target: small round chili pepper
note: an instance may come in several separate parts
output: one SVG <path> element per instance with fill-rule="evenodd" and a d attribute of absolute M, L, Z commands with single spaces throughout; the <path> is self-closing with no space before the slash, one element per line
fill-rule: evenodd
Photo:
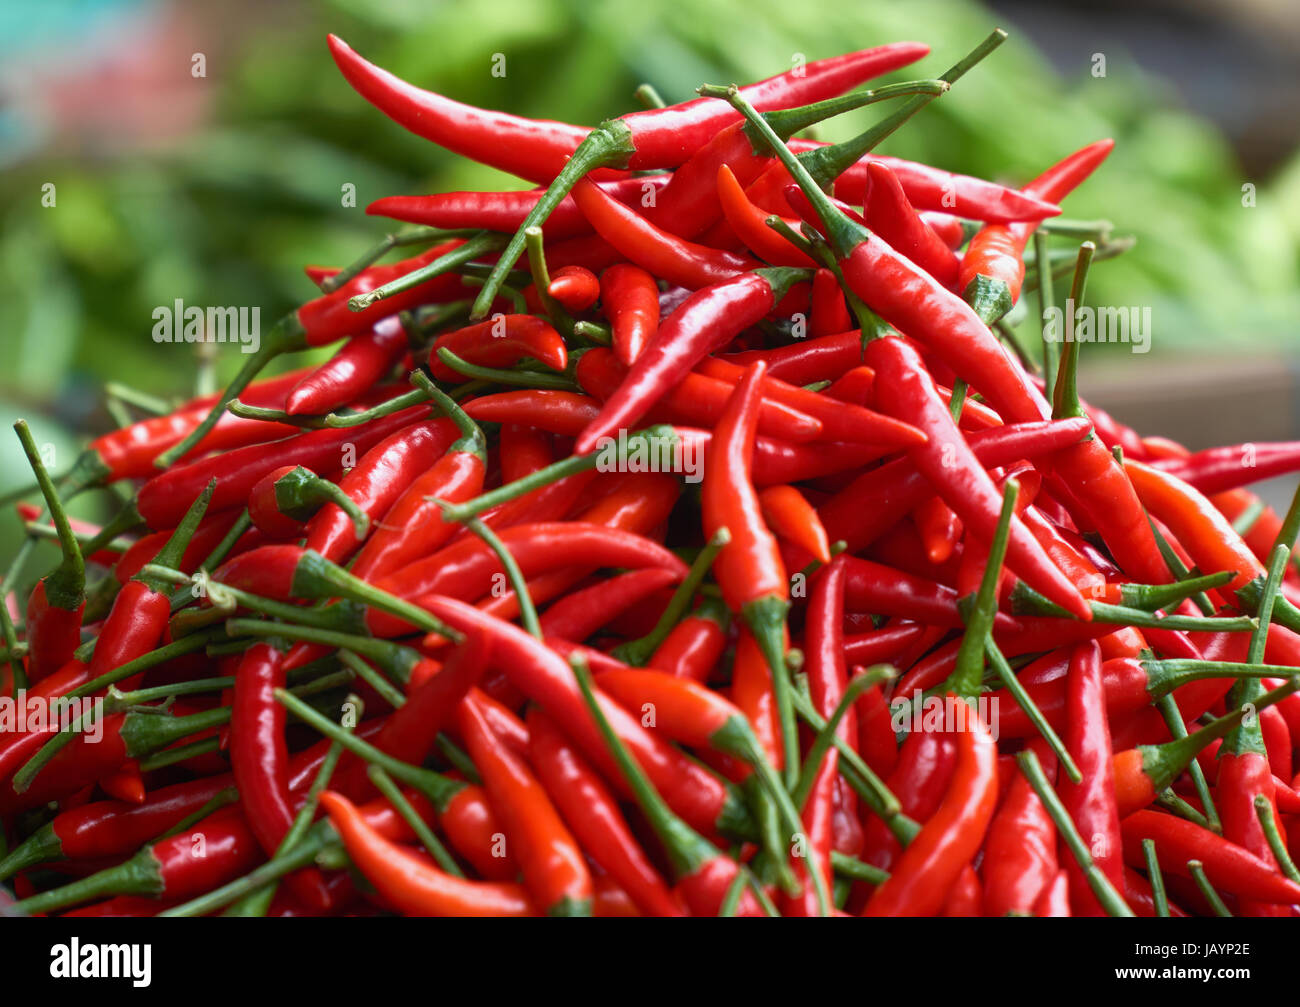
<path fill-rule="evenodd" d="M 352 337 L 331 358 L 295 384 L 284 400 L 284 409 L 290 415 L 316 415 L 328 413 L 357 400 L 391 369 L 409 345 L 405 330 L 397 318 L 385 318 L 376 324 L 372 330 Z"/>
<path fill-rule="evenodd" d="M 527 714 L 529 760 L 552 799 L 586 851 L 622 888 L 644 914 L 654 916 L 682 916 L 683 911 L 672 897 L 658 872 L 646 856 L 628 825 L 616 800 L 598 774 L 573 746 L 550 718 L 534 706 Z"/>
<path fill-rule="evenodd" d="M 596 303 L 600 296 L 600 284 L 596 275 L 584 266 L 570 265 L 557 268 L 551 276 L 551 281 L 547 289 L 550 296 L 559 302 L 570 314 L 580 314 Z"/>
<path fill-rule="evenodd" d="M 277 540 L 294 539 L 301 537 L 306 520 L 315 515 L 325 503 L 334 503 L 351 519 L 357 540 L 364 539 L 369 529 L 369 519 L 339 485 L 324 479 L 302 466 L 283 466 L 268 473 L 253 488 L 249 497 L 248 512 L 253 525 L 269 538 Z"/>
<path fill-rule="evenodd" d="M 385 838 L 366 822 L 358 809 L 345 797 L 332 791 L 321 794 L 320 802 L 341 837 L 349 856 L 386 901 L 408 916 L 533 916 L 537 913 L 523 887 L 513 882 L 497 881 L 467 881 L 437 869 L 431 861 Z"/>
<path fill-rule="evenodd" d="M 539 908 L 549 916 L 585 916 L 591 913 L 591 876 L 579 847 L 540 783 L 526 764 L 495 736 L 471 697 L 456 708 L 460 733 L 481 776 L 491 802 L 505 830 L 508 842 L 515 843 L 525 885 Z"/>

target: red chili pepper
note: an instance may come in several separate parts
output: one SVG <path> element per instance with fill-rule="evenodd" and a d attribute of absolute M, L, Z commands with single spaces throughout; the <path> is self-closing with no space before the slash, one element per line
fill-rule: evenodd
<path fill-rule="evenodd" d="M 362 548 L 351 570 L 354 575 L 369 580 L 376 580 L 429 553 L 448 540 L 458 529 L 456 525 L 443 519 L 438 500 L 454 503 L 470 499 L 481 492 L 485 476 L 486 444 L 482 430 L 450 399 L 438 391 L 439 401 L 461 433 L 460 437 L 437 462 L 413 481 L 385 514 L 381 523 Z"/>
<path fill-rule="evenodd" d="M 274 690 L 285 686 L 285 673 L 281 652 L 268 643 L 257 643 L 246 651 L 236 673 L 232 708 L 230 756 L 234 777 L 245 818 L 266 855 L 273 857 L 296 817 L 289 788 L 289 765 L 284 731 L 286 710 L 274 697 Z M 313 867 L 289 875 L 288 883 L 303 902 L 318 912 L 330 907 L 330 899 L 319 871 Z"/>
<path fill-rule="evenodd" d="M 544 636 L 557 637 L 580 643 L 616 617 L 647 597 L 678 582 L 680 578 L 675 571 L 652 568 L 627 572 L 599 582 L 583 590 L 577 591 L 558 601 L 543 614 L 540 623 Z"/>
<path fill-rule="evenodd" d="M 648 419 L 713 427 L 721 414 L 732 392 L 732 386 L 725 381 L 692 371 L 685 375 L 675 387 L 665 392 L 656 407 L 650 410 Z M 818 439 L 824 428 L 822 422 L 783 402 L 765 398 L 760 407 L 759 429 L 767 436 L 797 443 Z M 613 352 L 599 347 L 583 353 L 574 375 L 584 389 L 600 399 L 607 400 L 616 394 L 627 373 L 619 364 Z"/>
<path fill-rule="evenodd" d="M 328 42 L 339 69 L 361 96 L 409 130 L 466 157 L 542 184 L 551 182 L 590 133 L 605 133 L 602 154 L 630 147 L 613 160 L 626 160 L 617 166 L 637 170 L 649 167 L 675 167 L 738 116 L 717 102 L 701 98 L 665 108 L 632 113 L 593 130 L 552 121 L 533 120 L 478 109 L 416 87 L 365 61 L 339 38 L 331 35 Z M 764 108 L 786 108 L 831 97 L 870 78 L 923 57 L 929 47 L 909 41 L 803 64 L 792 70 L 744 88 L 747 98 Z M 598 158 L 594 164 L 582 164 L 582 175 L 601 162 Z"/>
<path fill-rule="evenodd" d="M 693 243 L 661 229 L 606 193 L 593 182 L 583 179 L 573 187 L 572 195 L 584 215 L 601 237 L 632 262 L 668 282 L 691 289 L 698 289 L 733 280 L 759 265 L 758 261 L 731 252 Z"/>
<path fill-rule="evenodd" d="M 979 178 L 945 171 L 925 164 L 893 157 L 873 155 L 851 166 L 836 180 L 834 194 L 846 203 L 861 206 L 866 198 L 869 165 L 877 162 L 887 167 L 898 179 L 910 203 L 918 210 L 944 212 L 958 217 L 995 223 L 1009 223 L 1017 221 L 1036 221 L 1059 213 L 1059 208 L 1044 198 Z M 815 149 L 818 145 L 808 141 L 795 141 L 789 146 L 796 152 Z"/>
<path fill-rule="evenodd" d="M 1172 474 L 1205 494 L 1216 494 L 1248 484 L 1292 473 L 1300 467 L 1300 442 L 1267 442 L 1243 444 L 1213 448 L 1179 457 L 1153 461 L 1151 466 Z"/>
<path fill-rule="evenodd" d="M 1120 890 L 1123 885 L 1123 864 L 1119 831 L 1120 809 L 1117 798 L 1099 650 L 1094 641 L 1077 647 L 1072 651 L 1066 692 L 1065 745 L 1084 778 L 1079 784 L 1067 779 L 1057 783 L 1062 800 L 1099 869 Z M 1070 878 L 1071 904 L 1074 915 L 1105 915 L 1076 861 L 1069 857 L 1065 866 Z"/>
<path fill-rule="evenodd" d="M 957 748 L 956 763 L 948 791 L 938 809 L 903 852 L 888 879 L 876 889 L 862 914 L 868 916 L 934 915 L 940 910 L 949 890 L 982 843 L 997 801 L 997 747 L 975 710 L 950 692 L 945 698 L 953 714 Z"/>
<path fill-rule="evenodd" d="M 1211 885 L 1217 890 L 1260 902 L 1288 905 L 1300 902 L 1300 885 L 1284 877 L 1271 865 L 1240 846 L 1192 822 L 1153 810 L 1141 810 L 1127 817 L 1121 823 L 1125 861 L 1133 867 L 1146 867 L 1141 840 L 1149 838 L 1155 842 L 1162 871 L 1184 878 L 1192 877 L 1187 861 L 1200 860 Z"/>
<path fill-rule="evenodd" d="M 452 192 L 413 196 L 388 196 L 372 202 L 366 209 L 366 213 L 437 228 L 452 229 L 481 229 L 511 233 L 518 229 L 544 193 L 544 188 L 525 191 L 485 192 Z M 552 212 L 543 225 L 544 236 L 551 241 L 591 234 L 591 228 L 571 198 L 567 196 Z M 641 176 L 602 182 L 600 186 L 621 202 L 628 203 L 642 198 L 646 192 L 662 188 L 672 177 L 667 175 Z"/>
<path fill-rule="evenodd" d="M 76 860 L 127 855 L 172 827 L 231 787 L 233 779 L 227 774 L 177 784 L 153 791 L 142 804 L 131 804 L 121 801 L 97 801 L 64 811 L 29 836 L 0 862 L 0 879 L 33 866 L 61 860 Z"/>
<path fill-rule="evenodd" d="M 824 564 L 831 562 L 830 545 L 826 532 L 815 510 L 795 487 L 786 484 L 766 487 L 757 495 L 764 521 L 778 537 L 797 545 Z"/>
<path fill-rule="evenodd" d="M 788 270 L 758 270 L 695 292 L 668 317 L 633 365 L 616 393 L 606 402 L 599 416 L 583 430 L 575 445 L 575 452 L 586 455 L 604 437 L 619 429 L 631 427 L 704 357 L 722 346 L 744 328 L 765 316 L 790 286 L 801 278 L 799 272 Z"/>
<path fill-rule="evenodd" d="M 314 430 L 268 444 L 250 445 L 174 468 L 153 477 L 137 493 L 135 507 L 147 525 L 154 529 L 175 527 L 192 501 L 212 479 L 217 480 L 210 507 L 213 512 L 245 504 L 254 485 L 268 472 L 285 465 L 302 465 L 315 471 L 333 473 L 341 468 L 348 453 L 363 453 L 394 432 L 424 416 L 427 407 L 413 406 L 358 427 Z"/>
<path fill-rule="evenodd" d="M 35 914 L 109 895 L 140 895 L 177 902 L 205 893 L 250 870 L 257 862 L 260 852 L 257 842 L 237 808 L 227 808 L 216 812 L 191 828 L 146 847 L 127 861 L 61 887 L 37 895 L 18 904 L 26 912 Z M 194 855 L 199 848 L 203 856 Z"/>
<path fill-rule="evenodd" d="M 638 266 L 620 263 L 607 269 L 600 276 L 600 296 L 603 312 L 611 325 L 613 350 L 622 364 L 631 366 L 657 332 L 660 314 L 658 285 L 653 275 Z"/>
<path fill-rule="evenodd" d="M 1050 888 L 1058 872 L 1056 829 L 1044 806 L 1023 774 L 1016 771 L 989 828 L 985 841 L 982 871 L 984 881 L 983 910 L 988 916 L 1031 915 L 1037 902 Z M 1039 738 L 1028 744 L 1038 757 L 1050 781 L 1056 776 L 1056 761 L 1047 745 Z"/>
<path fill-rule="evenodd" d="M 860 551 L 903 518 L 934 491 L 910 457 L 890 462 L 859 477 L 819 506 L 818 510 L 830 540 L 846 540 L 850 554 Z M 1050 423 L 1016 424 L 967 435 L 966 440 L 981 465 L 992 467 L 1058 450 L 1074 442 L 1087 433 L 1087 421 L 1075 419 Z"/>
<path fill-rule="evenodd" d="M 837 278 L 829 269 L 819 268 L 813 276 L 811 315 L 809 323 L 809 336 L 817 338 L 845 332 L 855 328 Z M 786 376 L 773 360 L 770 376 L 774 378 Z"/>
<path fill-rule="evenodd" d="M 467 881 L 438 870 L 429 859 L 385 838 L 366 822 L 360 810 L 345 797 L 332 791 L 321 794 L 320 802 L 341 838 L 350 858 L 388 903 L 407 916 L 533 916 L 537 913 L 523 887 L 513 882 L 497 881 Z"/>
<path fill-rule="evenodd" d="M 308 415 L 328 413 L 357 400 L 391 369 L 409 345 L 405 330 L 398 319 L 389 317 L 379 321 L 371 331 L 355 335 L 328 360 L 297 382 L 284 400 L 284 410 L 291 415 Z"/>
<path fill-rule="evenodd" d="M 339 482 L 339 487 L 369 520 L 371 528 L 385 515 L 415 479 L 434 465 L 450 446 L 455 435 L 455 425 L 449 420 L 440 418 L 415 422 L 396 431 L 370 448 Z M 318 552 L 333 562 L 346 561 L 361 541 L 354 520 L 341 506 L 327 502 L 306 525 L 304 548 Z"/>
<path fill-rule="evenodd" d="M 1252 580 L 1265 575 L 1264 567 L 1222 514 L 1200 493 L 1176 477 L 1136 461 L 1125 460 L 1124 470 L 1146 509 L 1171 529 L 1202 571 L 1208 573 L 1230 570 L 1237 574 L 1228 589 L 1236 591 Z"/>
<path fill-rule="evenodd" d="M 253 488 L 249 496 L 248 512 L 252 525 L 272 540 L 299 539 L 302 535 L 305 521 L 316 514 L 325 503 L 332 503 L 346 512 L 353 524 L 356 537 L 361 540 L 368 533 L 369 519 L 339 486 L 301 466 L 283 466 L 268 473 Z"/>
<path fill-rule="evenodd" d="M 591 270 L 579 265 L 571 265 L 558 268 L 552 275 L 548 293 L 560 303 L 569 313 L 580 314 L 596 303 L 600 295 L 600 286 L 598 278 Z"/>
<path fill-rule="evenodd" d="M 606 784 L 548 716 L 535 707 L 528 710 L 529 759 L 551 798 L 590 857 L 618 883 L 642 912 L 651 916 L 682 916 L 683 912 L 668 890 L 658 872 L 646 857 Z"/>
<path fill-rule="evenodd" d="M 525 357 L 533 359 L 556 371 L 563 371 L 567 365 L 567 352 L 562 337 L 546 320 L 529 315 L 509 314 L 494 316 L 488 320 L 440 335 L 434 342 L 430 356 L 430 369 L 436 379 L 443 381 L 463 380 L 456 372 L 439 358 L 437 351 L 445 348 L 470 363 L 491 368 L 509 368 Z"/>
<path fill-rule="evenodd" d="M 783 380 L 798 387 L 820 381 L 837 379 L 849 370 L 862 364 L 863 352 L 863 339 L 860 331 L 850 323 L 850 329 L 806 339 L 771 349 L 745 351 L 728 355 L 724 358 L 727 362 L 742 366 L 761 358 L 769 364 L 769 380 Z M 814 274 L 814 300 L 816 295 L 817 274 Z M 840 289 L 835 279 L 836 291 Z"/>
<path fill-rule="evenodd" d="M 1037 917 L 1070 917 L 1068 873 L 1062 868 L 1057 874 L 1055 878 L 1043 892 L 1033 909 L 1033 915 Z"/>
<path fill-rule="evenodd" d="M 209 413 L 218 396 L 212 395 L 194 399 L 168 415 L 147 418 L 93 439 L 74 463 L 69 473 L 59 481 L 67 493 L 86 487 L 115 482 L 122 479 L 147 477 L 155 474 L 154 459 L 190 434 Z M 296 433 L 296 429 L 287 425 L 243 418 L 224 412 L 217 424 L 184 458 L 193 460 L 213 451 L 223 451 Z M 252 384 L 244 391 L 244 401 L 251 405 L 278 407 L 289 388 L 306 374 L 300 370 Z"/>
<path fill-rule="evenodd" d="M 1215 788 L 1216 806 L 1222 822 L 1224 838 L 1241 846 L 1266 863 L 1276 866 L 1276 861 L 1261 824 L 1254 803 L 1257 796 L 1262 796 L 1268 801 L 1270 814 L 1277 815 L 1276 793 L 1267 755 L 1255 750 L 1228 751 L 1226 742 L 1218 754 L 1218 775 Z M 1244 901 L 1241 907 L 1241 915 L 1286 915 L 1287 911 L 1278 906 Z"/>
<path fill-rule="evenodd" d="M 29 597 L 26 609 L 26 635 L 29 651 L 27 670 L 29 682 L 38 682 L 55 673 L 69 661 L 80 642 L 80 632 L 86 600 L 85 587 L 85 566 L 81 550 L 57 491 L 44 466 L 40 453 L 25 421 L 19 420 L 15 427 L 57 530 L 62 558 L 56 570 L 40 579 Z M 7 604 L 7 599 L 0 599 L 0 604 Z"/>
<path fill-rule="evenodd" d="M 522 759 L 509 750 L 494 734 L 472 699 L 459 704 L 457 718 L 460 734 L 481 776 L 493 807 L 503 825 L 508 841 L 516 845 L 525 885 L 537 905 L 550 916 L 583 916 L 591 914 L 591 877 L 581 851 L 542 786 Z"/>
<path fill-rule="evenodd" d="M 960 286 L 965 297 L 981 318 L 990 324 L 1011 309 L 1018 299 L 1024 275 L 1023 252 L 1030 237 L 1037 228 L 1039 221 L 1024 221 L 1007 224 L 988 224 L 973 237 L 961 262 Z M 1092 174 L 1113 148 L 1115 141 L 1107 139 L 1086 146 L 1052 167 L 1026 186 L 1024 192 L 1054 203 L 1059 202 Z"/>
<path fill-rule="evenodd" d="M 690 679 L 704 685 L 718 664 L 726 648 L 728 616 L 725 606 L 715 599 L 705 599 L 696 609 L 685 617 L 667 636 L 647 661 L 647 665 L 669 674 Z"/>
<path fill-rule="evenodd" d="M 763 397 L 774 399 L 821 421 L 823 438 L 842 442 L 869 443 L 890 448 L 905 447 L 923 443 L 922 437 L 914 427 L 891 416 L 883 415 L 850 403 L 834 401 L 830 398 L 770 377 L 763 381 Z M 734 385 L 740 381 L 745 367 L 712 356 L 700 362 L 698 371 Z"/>
<path fill-rule="evenodd" d="M 912 423 L 928 435 L 928 443 L 910 450 L 909 455 L 926 479 L 961 518 L 967 529 L 987 541 L 993 537 L 1000 507 L 1000 493 L 956 426 L 915 350 L 898 338 L 880 338 L 868 343 L 866 361 L 877 373 L 880 405 L 889 413 Z M 1085 622 L 1091 619 L 1091 608 L 1068 579 L 1056 566 L 1018 518 L 1013 518 L 1007 546 L 1007 566 L 1026 582 Z"/>
<path fill-rule="evenodd" d="M 938 496 L 931 496 L 912 511 L 912 520 L 925 547 L 927 556 L 934 565 L 942 565 L 951 557 L 962 535 L 963 527 L 959 518 Z"/>
<path fill-rule="evenodd" d="M 728 225 L 738 238 L 748 249 L 771 265 L 801 267 L 817 267 L 815 261 L 765 224 L 770 214 L 752 203 L 729 166 L 723 164 L 718 168 L 717 177 L 718 198 Z"/>
<path fill-rule="evenodd" d="M 867 161 L 869 189 L 864 198 L 864 217 L 867 225 L 894 248 L 947 287 L 953 287 L 957 282 L 960 263 L 949 247 L 926 223 L 913 208 L 897 178 L 887 165 L 878 161 Z"/>

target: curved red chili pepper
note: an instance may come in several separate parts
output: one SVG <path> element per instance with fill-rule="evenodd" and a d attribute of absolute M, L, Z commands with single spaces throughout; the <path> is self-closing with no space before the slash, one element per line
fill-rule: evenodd
<path fill-rule="evenodd" d="M 642 912 L 651 916 L 682 916 L 683 911 L 671 895 L 655 867 L 650 863 L 628 825 L 616 800 L 598 774 L 573 746 L 550 718 L 535 707 L 528 710 L 529 759 L 551 798 L 591 858 L 617 882 Z"/>
<path fill-rule="evenodd" d="M 537 913 L 523 887 L 513 882 L 476 882 L 454 877 L 436 868 L 431 860 L 385 838 L 366 822 L 360 810 L 341 794 L 326 790 L 319 800 L 340 836 L 351 859 L 389 904 L 408 916 L 533 916 Z"/>
<path fill-rule="evenodd" d="M 333 57 L 350 84 L 367 100 L 405 128 L 455 152 L 535 182 L 548 184 L 591 131 L 587 128 L 481 110 L 410 85 L 366 61 L 333 34 L 328 38 Z M 929 47 L 908 41 L 809 63 L 742 89 L 748 99 L 764 109 L 792 107 L 831 97 L 872 77 L 921 58 Z M 682 163 L 720 129 L 740 118 L 722 102 L 697 99 L 679 105 L 633 113 L 616 120 L 627 134 L 632 148 L 627 155 L 626 168 L 673 167 Z"/>
<path fill-rule="evenodd" d="M 816 262 L 766 224 L 769 212 L 753 204 L 730 168 L 725 163 L 718 168 L 716 183 L 719 201 L 727 223 L 740 241 L 752 252 L 770 264 L 780 266 L 816 267 Z M 787 220 L 790 225 L 797 227 L 797 222 Z"/>
<path fill-rule="evenodd" d="M 1023 252 L 1030 237 L 1037 228 L 1039 221 L 1024 221 L 1007 224 L 988 224 L 973 237 L 961 261 L 959 287 L 979 317 L 990 324 L 1009 310 L 1018 301 L 1024 274 Z M 1054 203 L 1059 202 L 1090 175 L 1109 154 L 1115 141 L 1107 139 L 1086 146 L 1049 169 L 1024 188 L 1026 193 Z"/>
<path fill-rule="evenodd" d="M 427 419 L 403 427 L 372 446 L 339 482 L 339 487 L 369 519 L 371 529 L 386 514 L 415 479 L 434 465 L 452 444 L 456 429 L 450 419 Z M 335 503 L 326 503 L 306 525 L 304 548 L 315 551 L 334 562 L 345 561 L 360 543 L 354 520 Z"/>
<path fill-rule="evenodd" d="M 666 319 L 631 369 L 616 393 L 608 399 L 597 418 L 585 428 L 575 444 L 575 452 L 585 454 L 592 450 L 600 439 L 622 428 L 630 428 L 704 357 L 724 345 L 740 331 L 764 317 L 778 301 L 777 289 L 784 289 L 798 277 L 791 271 L 761 270 L 708 286 L 692 294 Z"/>
<path fill-rule="evenodd" d="M 413 406 L 358 427 L 314 430 L 268 444 L 250 445 L 174 468 L 155 476 L 142 486 L 136 496 L 135 506 L 143 520 L 153 529 L 175 527 L 187 508 L 212 478 L 217 480 L 210 507 L 213 513 L 245 504 L 254 485 L 268 472 L 285 465 L 300 465 L 322 473 L 333 473 L 343 468 L 348 452 L 362 453 L 401 428 L 427 415 L 427 406 Z"/>
<path fill-rule="evenodd" d="M 391 369 L 409 345 L 405 329 L 398 319 L 390 317 L 379 321 L 371 331 L 355 335 L 328 360 L 299 380 L 284 399 L 284 410 L 291 415 L 308 415 L 328 413 L 357 400 Z"/>
<path fill-rule="evenodd" d="M 758 498 L 764 521 L 777 537 L 799 546 L 823 564 L 831 562 L 830 545 L 826 532 L 816 511 L 796 487 L 786 485 L 768 486 L 760 492 Z"/>
<path fill-rule="evenodd" d="M 274 698 L 274 691 L 286 683 L 281 651 L 266 643 L 256 643 L 245 653 L 236 673 L 232 707 L 230 755 L 234 777 L 245 818 L 266 855 L 274 856 L 293 823 L 295 814 L 290 795 L 288 756 L 285 738 L 286 709 Z M 328 908 L 330 901 L 318 869 L 307 868 L 289 875 L 287 882 L 298 896 L 318 912 Z"/>
<path fill-rule="evenodd" d="M 913 208 L 897 178 L 887 165 L 878 161 L 867 161 L 869 188 L 864 200 L 864 218 L 867 225 L 894 248 L 945 286 L 952 287 L 957 283 L 960 263 L 949 247 L 925 222 Z"/>
<path fill-rule="evenodd" d="M 683 677 L 705 684 L 721 659 L 727 644 L 727 611 L 715 598 L 711 602 L 706 599 L 698 608 L 689 614 L 669 633 L 647 661 L 647 665 L 672 675 Z"/>
<path fill-rule="evenodd" d="M 757 261 L 737 254 L 688 241 L 661 229 L 606 193 L 590 180 L 583 179 L 573 187 L 572 196 L 595 231 L 630 261 L 668 282 L 691 289 L 698 289 L 732 280 L 759 265 Z"/>
<path fill-rule="evenodd" d="M 696 371 L 685 375 L 676 386 L 665 392 L 659 402 L 647 415 L 646 419 L 712 427 L 721 415 L 732 392 L 732 385 Z M 797 443 L 817 439 L 825 430 L 822 422 L 785 403 L 765 398 L 760 407 L 759 429 L 767 436 Z M 581 387 L 599 399 L 607 400 L 617 392 L 627 373 L 619 364 L 613 351 L 598 347 L 583 354 L 574 373 Z"/>
<path fill-rule="evenodd" d="M 868 343 L 866 362 L 876 370 L 880 404 L 887 411 L 918 426 L 929 438 L 926 444 L 910 449 L 910 458 L 969 530 L 987 541 L 993 539 L 1001 495 L 953 422 L 916 350 L 897 338 L 881 338 Z M 1018 518 L 1013 518 L 1007 546 L 1007 565 L 1026 582 L 1085 622 L 1091 620 L 1091 608 L 1068 579 L 1056 566 Z"/>
<path fill-rule="evenodd" d="M 537 189 L 528 191 L 482 192 L 451 192 L 414 196 L 391 196 L 378 199 L 367 206 L 366 213 L 437 228 L 452 229 L 472 228 L 512 233 L 520 227 L 545 190 Z M 567 196 L 551 213 L 542 227 L 547 240 L 557 241 L 591 233 L 591 228 L 571 198 Z M 673 176 L 641 176 L 602 182 L 601 187 L 621 202 L 629 203 L 663 187 Z"/>
<path fill-rule="evenodd" d="M 482 322 L 439 335 L 431 349 L 429 365 L 434 377 L 442 381 L 460 381 L 462 377 L 438 357 L 437 350 L 445 348 L 471 363 L 492 368 L 509 368 L 524 358 L 531 358 L 556 371 L 563 371 L 568 361 L 567 351 L 562 337 L 545 319 L 530 315 L 511 314 L 494 316 Z"/>
<path fill-rule="evenodd" d="M 508 842 L 514 843 L 524 882 L 536 904 L 548 915 L 576 916 L 591 915 L 592 880 L 581 851 L 542 786 L 525 762 L 498 739 L 471 698 L 457 706 L 457 718 L 460 734 L 484 782 L 490 800 L 504 828 Z"/>
<path fill-rule="evenodd" d="M 1210 883 L 1216 890 L 1260 902 L 1288 905 L 1300 902 L 1300 885 L 1286 878 L 1271 865 L 1244 848 L 1192 822 L 1152 810 L 1141 810 L 1127 817 L 1121 822 L 1125 863 L 1136 868 L 1146 866 L 1141 841 L 1150 837 L 1155 843 L 1163 872 L 1183 878 L 1191 878 L 1188 861 L 1200 860 Z"/>
<path fill-rule="evenodd" d="M 665 569 L 649 568 L 620 574 L 573 593 L 555 603 L 541 616 L 540 623 L 544 636 L 557 637 L 580 643 L 637 603 L 680 580 L 677 572 Z"/>
<path fill-rule="evenodd" d="M 868 916 L 933 916 L 940 910 L 949 890 L 982 843 L 997 801 L 997 747 L 976 712 L 950 692 L 944 697 L 953 714 L 953 730 L 957 743 L 956 762 L 948 792 L 937 810 L 903 852 L 887 880 L 876 889 L 862 914 Z"/>

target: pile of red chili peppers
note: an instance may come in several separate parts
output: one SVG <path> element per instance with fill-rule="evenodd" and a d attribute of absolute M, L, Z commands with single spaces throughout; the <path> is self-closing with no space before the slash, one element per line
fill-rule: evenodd
<path fill-rule="evenodd" d="M 1124 426 L 1077 395 L 1079 340 L 1045 338 L 1040 365 L 1004 321 L 1026 291 L 1044 308 L 1083 296 L 1090 265 L 1123 249 L 1100 224 L 1064 219 L 1059 204 L 1107 158 L 1108 139 L 1070 153 L 1020 190 L 872 152 L 882 139 L 948 91 L 1006 37 L 998 30 L 940 76 L 852 90 L 927 56 L 926 45 L 899 42 L 814 62 L 747 87 L 702 87 L 698 99 L 581 127 L 480 110 L 402 82 L 331 36 L 332 56 L 356 92 L 397 123 L 439 145 L 533 183 L 532 190 L 385 197 L 368 211 L 407 223 L 347 269 L 308 269 L 321 292 L 276 324 L 229 388 L 98 437 L 70 470 L 51 476 L 25 423 L 17 426 L 42 496 L 19 507 L 29 540 L 57 539 L 63 561 L 20 599 L 5 582 L 0 758 L 0 878 L 29 915 L 1035 915 L 1299 915 L 1300 576 L 1294 557 L 1300 506 L 1279 517 L 1246 486 L 1300 468 L 1300 444 L 1239 445 L 1196 453 Z M 132 501 L 102 529 L 68 520 L 66 499 L 110 486 Z M 878 123 L 834 146 L 794 137 L 824 119 L 870 105 Z M 260 373 L 276 356 L 338 343 L 329 362 L 269 378 Z M 393 247 L 427 246 L 404 261 L 376 264 Z"/>

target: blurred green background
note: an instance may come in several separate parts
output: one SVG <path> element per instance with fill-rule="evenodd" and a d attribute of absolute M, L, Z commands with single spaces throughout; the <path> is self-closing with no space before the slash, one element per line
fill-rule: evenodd
<path fill-rule="evenodd" d="M 698 83 L 754 79 L 782 71 L 797 52 L 811 59 L 892 40 L 925 40 L 933 54 L 896 78 L 936 75 L 999 23 L 1012 32 L 1003 48 L 879 149 L 963 172 L 1019 183 L 1086 141 L 1113 135 L 1119 145 L 1101 173 L 1066 203 L 1070 217 L 1106 217 L 1139 240 L 1131 254 L 1095 268 L 1088 292 L 1093 304 L 1152 306 L 1155 334 L 1149 357 L 1101 347 L 1086 367 L 1084 391 L 1141 422 L 1143 403 L 1164 393 L 1190 402 L 1188 442 L 1209 443 L 1205 401 L 1185 389 L 1222 386 L 1220 361 L 1286 374 L 1300 329 L 1300 162 L 1295 153 L 1296 37 L 1281 29 L 1289 3 L 1259 0 L 1249 16 L 1225 3 L 1001 4 L 995 10 L 967 0 L 849 3 L 838 0 L 636 0 L 350 0 L 205 4 L 94 0 L 46 0 L 0 6 L 0 417 L 28 416 L 40 440 L 58 445 L 57 469 L 73 459 L 80 438 L 113 425 L 102 401 L 109 379 L 167 398 L 192 393 L 199 368 L 187 350 L 153 344 L 151 311 L 178 298 L 192 304 L 260 305 L 264 326 L 313 293 L 302 266 L 348 262 L 387 230 L 363 208 L 382 194 L 523 184 L 460 160 L 403 131 L 356 97 L 337 72 L 324 45 L 326 31 L 335 31 L 371 60 L 410 80 L 475 104 L 588 124 L 631 109 L 633 88 L 649 80 L 671 101 L 684 99 Z M 1254 395 L 1253 377 L 1244 386 L 1254 425 L 1294 436 L 1295 411 L 1289 378 L 1271 400 Z M 14 437 L 0 435 L 0 492 L 30 478 Z M 869 110 L 830 123 L 817 135 L 830 140 L 853 134 L 873 120 Z M 214 361 L 220 376 L 238 367 L 240 354 L 230 345 Z M 0 522 L 0 559 L 11 551 L 18 528 Z M 90 518 L 105 503 L 86 497 L 77 510 Z M 356 186 L 356 207 L 342 206 L 341 188 Z M 497 52 L 507 58 L 504 78 L 490 73 Z M 1255 206 L 1242 206 L 1246 184 L 1255 186 Z M 1105 76 L 1094 75 L 1096 53 L 1105 55 Z M 203 58 L 205 75 L 193 76 L 195 53 Z M 1171 422 L 1163 407 L 1150 422 Z"/>

